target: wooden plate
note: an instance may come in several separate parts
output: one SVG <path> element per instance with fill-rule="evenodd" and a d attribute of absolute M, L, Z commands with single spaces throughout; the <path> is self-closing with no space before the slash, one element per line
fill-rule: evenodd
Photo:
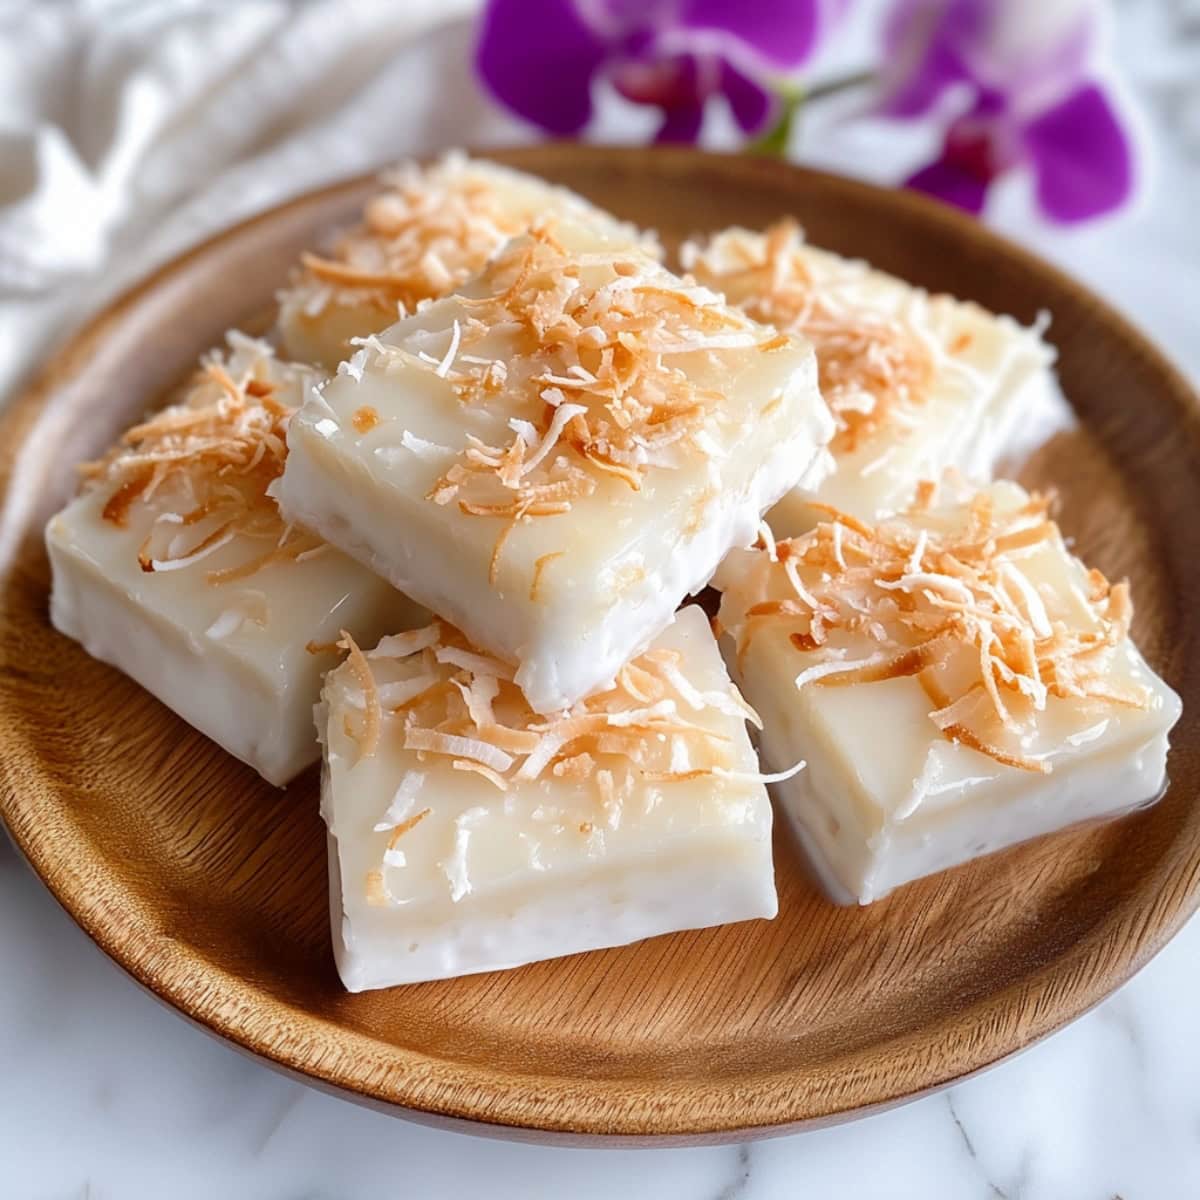
<path fill-rule="evenodd" d="M 298 252 L 330 225 L 351 218 L 371 185 L 361 179 L 304 197 L 225 233 L 173 263 L 103 313 L 60 354 L 0 423 L 5 504 L 0 532 L 0 680 L 1 814 L 36 870 L 81 926 L 135 978 L 203 1026 L 289 1070 L 369 1101 L 510 1136 L 721 1141 L 830 1122 L 915 1096 L 985 1067 L 1076 1017 L 1129 977 L 1163 945 L 1200 900 L 1200 808 L 1194 802 L 1200 765 L 1200 657 L 1193 650 L 1200 621 L 1200 419 L 1190 389 L 1134 329 L 1070 279 L 956 214 L 922 199 L 756 159 L 705 156 L 697 152 L 548 146 L 495 156 L 563 183 L 672 239 L 693 231 L 796 214 L 815 242 L 1027 320 L 1049 308 L 1064 382 L 1085 430 L 1059 439 L 1032 466 L 1033 479 L 1060 485 L 1065 529 L 1103 571 L 1136 579 L 1138 642 L 1186 700 L 1170 763 L 1173 785 L 1161 804 L 1113 824 L 1056 836 L 910 887 L 867 909 L 833 907 L 818 895 L 785 840 L 778 842 L 779 919 L 678 935 L 512 971 L 363 995 L 342 992 L 330 955 L 323 838 L 314 771 L 283 792 L 270 788 L 117 673 L 50 630 L 42 522 L 72 491 L 74 462 L 97 453 L 230 327 L 262 314 Z"/>

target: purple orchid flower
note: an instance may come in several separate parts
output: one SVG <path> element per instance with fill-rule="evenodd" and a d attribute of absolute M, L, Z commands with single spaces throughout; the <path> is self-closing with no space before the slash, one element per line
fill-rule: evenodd
<path fill-rule="evenodd" d="M 890 78 L 885 75 L 884 114 L 902 118 L 922 116 L 953 96 L 968 103 L 949 123 L 940 157 L 910 177 L 907 184 L 977 214 L 983 210 L 989 185 L 1004 172 L 1026 164 L 1035 173 L 1037 204 L 1050 219 L 1065 223 L 1083 221 L 1118 208 L 1132 194 L 1134 170 L 1132 146 L 1113 104 L 1093 72 L 1102 12 L 1096 0 L 898 0 L 884 35 Z"/>
<path fill-rule="evenodd" d="M 762 130 L 772 115 L 776 100 L 762 78 L 795 68 L 811 55 L 829 22 L 849 0 L 488 0 L 477 55 L 477 71 L 496 98 L 519 115 L 562 137 L 579 133 L 593 114 L 592 84 L 606 78 L 624 98 L 663 109 L 658 141 L 695 141 L 700 131 L 707 100 L 716 95 L 724 96 L 740 128 L 748 135 Z"/>

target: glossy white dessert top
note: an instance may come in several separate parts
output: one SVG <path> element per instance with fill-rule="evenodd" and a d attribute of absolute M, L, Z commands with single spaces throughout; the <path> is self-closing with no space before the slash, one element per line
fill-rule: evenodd
<path fill-rule="evenodd" d="M 810 769 L 785 790 L 788 811 L 841 891 L 866 902 L 907 880 L 1085 818 L 1119 812 L 1155 798 L 1163 787 L 1167 733 L 1180 713 L 1179 699 L 1146 665 L 1128 636 L 1131 606 L 1127 583 L 1111 584 L 1069 554 L 1042 501 L 1013 484 L 996 484 L 969 500 L 939 504 L 928 487 L 914 510 L 870 527 L 842 514 L 800 538 L 737 556 L 719 618 L 733 636 L 742 685 L 766 723 L 761 745 L 768 764 L 803 755 Z"/>
<path fill-rule="evenodd" d="M 561 710 L 611 680 L 620 666 L 666 625 L 680 599 L 704 585 L 729 547 L 753 542 L 760 514 L 822 460 L 821 447 L 833 433 L 832 420 L 816 389 L 815 359 L 806 343 L 763 327 L 637 253 L 617 250 L 588 231 L 562 225 L 513 241 L 460 296 L 438 301 L 368 341 L 336 377 L 310 397 L 289 430 L 290 455 L 279 494 L 285 513 L 360 559 L 466 633 L 472 641 L 518 667 L 517 680 L 537 712 Z"/>
<path fill-rule="evenodd" d="M 624 668 L 615 687 L 550 720 L 532 714 L 504 665 L 474 650 L 456 632 L 441 624 L 383 641 L 365 654 L 353 647 L 348 662 L 328 676 L 320 718 L 326 749 L 322 809 L 329 827 L 335 952 L 343 981 L 351 991 L 501 968 L 681 929 L 775 915 L 770 808 L 744 724 L 748 711 L 728 679 L 703 612 L 685 608 L 645 655 Z"/>
<path fill-rule="evenodd" d="M 349 339 L 378 332 L 425 301 L 449 294 L 476 272 L 510 238 L 525 231 L 537 219 L 555 215 L 595 229 L 608 238 L 658 252 L 653 237 L 619 221 L 568 190 L 519 171 L 451 152 L 427 168 L 409 161 L 383 174 L 380 191 L 366 203 L 360 223 L 337 237 L 327 255 L 305 254 L 290 286 L 280 293 L 279 336 L 284 352 L 293 359 L 321 364 L 331 370 L 354 351 Z"/>
<path fill-rule="evenodd" d="M 90 652 L 127 672 L 185 718 L 278 784 L 319 756 L 311 716 L 322 673 L 335 659 L 331 652 L 309 653 L 305 644 L 333 642 L 342 626 L 367 639 L 420 618 L 420 610 L 358 564 L 304 532 L 285 526 L 267 489 L 283 468 L 287 422 L 312 376 L 306 369 L 277 361 L 266 344 L 231 332 L 229 355 L 209 358 L 181 401 L 130 430 L 108 457 L 85 468 L 85 489 L 46 529 L 54 575 L 50 615 L 59 629 L 81 641 Z"/>
<path fill-rule="evenodd" d="M 938 478 L 946 467 L 956 467 L 977 483 L 987 480 L 1021 416 L 1054 403 L 1053 350 L 1034 329 L 946 295 L 933 295 L 868 266 L 807 245 L 793 222 L 784 221 L 761 234 L 734 228 L 684 248 L 684 263 L 701 280 L 757 319 L 807 337 L 817 350 L 822 393 L 837 419 L 838 431 L 830 447 L 838 468 L 814 490 L 818 500 L 865 519 L 906 507 L 920 478 Z M 820 515 L 807 505 L 814 492 L 801 487 L 788 496 L 768 517 L 777 537 L 792 536 L 809 528 Z"/>

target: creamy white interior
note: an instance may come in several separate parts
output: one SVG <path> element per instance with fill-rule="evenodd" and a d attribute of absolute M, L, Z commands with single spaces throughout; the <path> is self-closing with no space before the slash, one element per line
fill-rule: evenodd
<path fill-rule="evenodd" d="M 485 188 L 494 203 L 496 239 L 489 249 L 497 250 L 506 237 L 520 232 L 539 217 L 562 218 L 591 227 L 618 242 L 653 244 L 647 237 L 564 187 L 549 184 L 540 178 L 486 161 L 469 159 L 459 153 L 450 153 L 424 173 L 425 186 L 433 190 Z M 397 319 L 396 305 L 373 299 L 369 289 L 331 286 L 312 280 L 303 280 L 280 292 L 276 333 L 285 356 L 297 361 L 317 363 L 331 370 L 354 351 L 350 339 L 381 331 Z M 478 270 L 486 260 L 486 252 L 469 268 Z"/>
<path fill-rule="evenodd" d="M 650 468 L 639 491 L 598 472 L 596 492 L 573 502 L 571 512 L 518 525 L 506 542 L 494 586 L 488 578 L 493 549 L 506 520 L 463 516 L 456 504 L 438 505 L 425 497 L 472 433 L 490 444 L 508 444 L 512 408 L 462 404 L 435 371 L 402 366 L 388 373 L 371 358 L 313 393 L 289 430 L 289 459 L 280 490 L 280 504 L 289 518 L 312 529 L 463 630 L 474 643 L 519 666 L 518 681 L 534 708 L 545 713 L 566 707 L 610 681 L 619 667 L 666 625 L 681 598 L 705 585 L 729 547 L 752 542 L 761 513 L 803 476 L 825 466 L 821 448 L 832 434 L 832 421 L 815 388 L 815 360 L 806 346 L 763 352 L 754 348 L 674 357 L 701 385 L 722 392 L 730 420 L 711 457 L 698 455 L 676 468 Z M 443 350 L 464 308 L 451 297 L 381 334 L 386 344 Z M 353 415 L 362 406 L 373 408 L 380 421 L 365 434 L 354 429 Z M 505 356 L 506 335 L 496 334 L 474 353 Z M 531 593 L 538 558 L 558 555 L 545 565 L 535 598 Z"/>
<path fill-rule="evenodd" d="M 451 769 L 448 762 L 403 749 L 394 718 L 386 718 L 377 752 L 363 759 L 343 726 L 358 688 L 349 669 L 330 674 L 318 718 L 326 744 L 321 807 L 330 832 L 330 875 L 335 956 L 345 987 L 353 991 L 494 970 L 690 928 L 776 915 L 771 848 L 771 812 L 765 790 L 760 783 L 716 778 L 641 783 L 622 807 L 607 811 L 599 801 L 595 781 L 547 777 L 500 791 L 479 776 Z M 700 690 L 728 689 L 728 678 L 703 613 L 688 607 L 654 644 L 683 652 L 683 673 Z M 432 811 L 398 841 L 404 864 L 382 867 L 390 903 L 370 904 L 366 885 L 367 873 L 380 869 L 391 831 L 377 830 L 398 789 L 414 770 L 425 776 L 413 807 Z M 710 710 L 703 721 L 730 738 L 736 769 L 756 773 L 757 762 L 740 718 Z"/>
<path fill-rule="evenodd" d="M 1055 405 L 1056 391 L 1051 367 L 1055 353 L 1035 329 L 1024 327 L 1007 316 L 996 316 L 974 303 L 927 293 L 868 265 L 803 244 L 795 251 L 812 279 L 814 292 L 841 310 L 892 319 L 916 333 L 919 341 L 929 348 L 933 364 L 933 380 L 923 403 L 911 408 L 909 425 L 891 421 L 866 437 L 852 450 L 833 445 L 837 469 L 814 487 L 805 481 L 783 498 L 767 517 L 777 537 L 793 536 L 811 527 L 816 518 L 808 503 L 812 498 L 864 519 L 905 507 L 918 480 L 938 477 L 952 465 L 976 482 L 987 482 L 1015 427 L 1025 415 Z M 731 302 L 742 303 L 753 297 L 747 286 L 733 279 L 722 285 Z M 720 265 L 725 242 L 718 236 L 712 251 Z M 740 233 L 755 245 L 761 245 L 761 236 Z"/>
<path fill-rule="evenodd" d="M 1155 703 L 1148 713 L 1113 708 L 1108 716 L 1078 713 L 1076 734 L 1105 724 L 1096 742 L 1062 747 L 1052 754 L 1053 773 L 1042 776 L 1005 766 L 971 749 L 930 735 L 926 703 L 910 705 L 920 687 L 907 680 L 810 690 L 813 699 L 805 705 L 792 687 L 795 671 L 774 671 L 761 655 L 770 653 L 770 639 L 764 638 L 764 651 L 747 655 L 746 692 L 765 722 L 759 741 L 766 769 L 782 769 L 803 756 L 807 770 L 774 788 L 784 812 L 839 902 L 870 903 L 903 884 L 1021 842 L 1094 818 L 1115 816 L 1157 798 L 1165 782 L 1166 730 L 1178 718 L 1178 698 L 1150 672 L 1130 646 L 1128 666 L 1130 676 L 1155 685 Z M 903 815 L 925 770 L 927 787 L 912 815 Z M 783 666 L 786 647 L 775 645 L 775 662 Z"/>
<path fill-rule="evenodd" d="M 263 541 L 239 537 L 202 560 L 175 570 L 146 572 L 138 565 L 138 551 L 156 518 L 169 507 L 161 497 L 132 505 L 124 529 L 100 516 L 113 489 L 102 484 L 82 494 L 49 522 L 45 535 L 53 574 L 50 616 L 57 629 L 80 642 L 90 654 L 121 669 L 188 722 L 279 786 L 319 756 L 311 715 L 324 671 L 336 661 L 335 654 L 309 654 L 305 644 L 333 642 L 342 627 L 365 641 L 424 620 L 425 613 L 357 563 L 329 547 L 305 561 L 274 563 L 241 580 L 213 586 L 205 580 L 209 571 L 254 559 L 264 551 Z"/>
<path fill-rule="evenodd" d="M 1148 687 L 1152 700 L 1146 709 L 1050 696 L 1034 733 L 1013 748 L 1031 757 L 1048 759 L 1053 771 L 1044 775 L 1005 765 L 977 751 L 945 739 L 929 720 L 930 701 L 915 676 L 847 685 L 795 687 L 795 677 L 813 658 L 789 645 L 786 629 L 767 624 L 752 639 L 735 674 L 766 726 L 759 737 L 765 770 L 781 770 L 803 757 L 807 770 L 775 788 L 782 807 L 835 900 L 869 903 L 902 884 L 1042 834 L 1097 817 L 1115 815 L 1157 798 L 1164 784 L 1168 732 L 1180 714 L 1180 699 L 1147 665 L 1131 642 L 1123 643 L 1112 666 L 1110 681 Z M 1048 600 L 1050 611 L 1084 624 L 1090 620 L 1080 597 L 1086 589 L 1083 567 L 1059 544 L 1045 546 L 1022 566 Z M 731 624 L 741 603 L 735 579 L 721 613 Z M 853 659 L 875 648 L 862 635 L 844 640 Z"/>

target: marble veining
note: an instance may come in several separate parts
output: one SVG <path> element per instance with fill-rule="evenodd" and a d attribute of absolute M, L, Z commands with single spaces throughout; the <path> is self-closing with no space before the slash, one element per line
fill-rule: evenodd
<path fill-rule="evenodd" d="M 0 1193 L 3 1200 L 114 1200 L 170 1194 L 174 1200 L 301 1200 L 459 1196 L 483 1189 L 498 1200 L 569 1196 L 574 1200 L 647 1197 L 656 1200 L 787 1200 L 799 1197 L 904 1200 L 1191 1200 L 1200 1195 L 1200 1045 L 1200 922 L 1193 921 L 1142 974 L 1091 1014 L 1037 1047 L 954 1089 L 846 1126 L 748 1145 L 692 1149 L 595 1151 L 539 1147 L 463 1137 L 391 1118 L 296 1084 L 191 1027 L 130 982 L 68 919 L 5 842 L 0 845 L 0 947 L 8 964 L 0 994 Z"/>
<path fill-rule="evenodd" d="M 4 840 L 0 842 L 0 1200 L 212 1200 L 364 1200 L 482 1195 L 494 1200 L 558 1197 L 590 1200 L 1198 1200 L 1200 1186 L 1200 921 L 1194 920 L 1139 976 L 1087 1017 L 1001 1066 L 939 1095 L 849 1125 L 751 1145 L 652 1151 L 569 1150 L 473 1139 L 396 1120 L 295 1083 L 194 1029 L 131 983 L 69 920 Z M 1155 135 L 1155 186 L 1137 213 L 1069 235 L 1031 224 L 1019 185 L 999 196 L 994 223 L 1089 281 L 1127 311 L 1200 381 L 1195 305 L 1178 300 L 1200 296 L 1200 241 L 1195 230 L 1195 202 L 1200 193 L 1200 10 L 1193 0 L 1122 0 L 1115 46 Z M 887 180 L 895 176 L 902 143 L 885 131 L 825 126 L 814 119 L 803 146 L 806 160 Z M 316 160 L 336 141 L 337 117 L 328 116 L 315 139 L 286 142 L 272 160 L 306 184 L 332 168 Z M 374 85 L 341 109 L 342 128 L 369 129 L 361 153 L 383 157 L 382 120 L 364 125 L 364 114 L 395 111 Z M 193 238 L 211 213 L 201 194 L 173 227 Z M 430 137 L 478 141 L 513 133 L 494 125 L 482 139 L 438 123 Z M 469 38 L 458 28 L 437 43 L 459 55 Z M 28 329 L 37 314 L 22 295 L 21 326 Z"/>

